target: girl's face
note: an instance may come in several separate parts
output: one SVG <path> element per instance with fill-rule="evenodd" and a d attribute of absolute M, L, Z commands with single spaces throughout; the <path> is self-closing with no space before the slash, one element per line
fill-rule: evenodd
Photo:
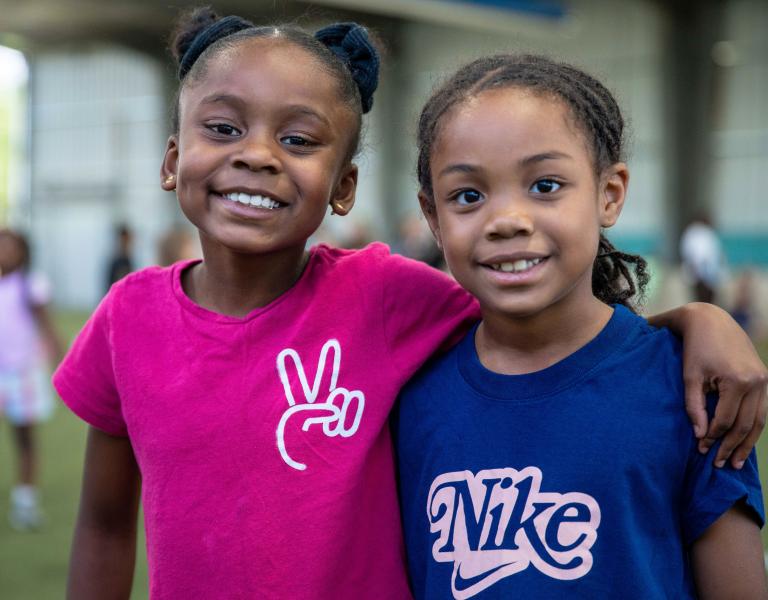
<path fill-rule="evenodd" d="M 189 83 L 180 94 L 180 133 L 169 139 L 161 175 L 164 189 L 176 189 L 182 211 L 200 231 L 203 239 L 238 253 L 264 253 L 303 248 L 308 237 L 318 228 L 331 202 L 339 213 L 350 209 L 354 200 L 357 170 L 346 158 L 355 121 L 352 111 L 340 100 L 336 82 L 306 51 L 276 38 L 250 38 L 212 57 L 200 79 Z"/>
<path fill-rule="evenodd" d="M 524 89 L 505 88 L 486 91 L 453 108 L 443 118 L 431 158 L 435 210 L 427 216 L 455 279 L 478 298 L 485 313 L 491 312 L 514 317 L 532 316 L 553 305 L 576 299 L 593 302 L 591 283 L 592 265 L 597 252 L 600 229 L 614 224 L 620 212 L 629 175 L 622 162 L 608 168 L 598 181 L 595 176 L 593 162 L 583 135 L 576 128 L 564 104 Z M 419 196 L 425 207 L 426 197 Z"/>

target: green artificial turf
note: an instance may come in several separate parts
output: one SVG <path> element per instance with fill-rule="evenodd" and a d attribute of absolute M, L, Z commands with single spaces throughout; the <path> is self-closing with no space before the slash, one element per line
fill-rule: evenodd
<path fill-rule="evenodd" d="M 58 406 L 54 418 L 39 428 L 41 451 L 41 487 L 47 522 L 40 531 L 32 533 L 17 533 L 10 528 L 6 517 L 8 509 L 8 495 L 13 479 L 13 459 L 10 432 L 6 423 L 0 425 L 0 596 L 5 600 L 60 600 L 64 594 L 69 550 L 79 494 L 86 427 L 62 406 Z M 143 533 L 139 537 L 133 599 L 147 598 L 147 575 Z M 65 313 L 56 315 L 58 327 L 67 340 L 71 339 L 84 322 L 86 315 Z M 764 435 L 758 445 L 761 473 L 768 474 L 768 435 Z M 768 341 L 759 347 L 763 360 L 768 362 Z M 764 546 L 768 549 L 768 535 L 763 531 Z"/>
<path fill-rule="evenodd" d="M 63 406 L 59 404 L 53 418 L 38 428 L 38 437 L 40 449 L 41 491 L 46 520 L 40 531 L 20 533 L 12 530 L 8 524 L 9 492 L 15 477 L 15 461 L 10 430 L 6 422 L 0 422 L 0 597 L 4 600 L 59 600 L 64 597 L 69 552 L 80 490 L 86 426 Z M 138 542 L 136 574 L 132 599 L 147 599 L 147 574 L 143 531 Z M 67 313 L 56 315 L 57 327 L 68 342 L 80 328 L 87 315 Z"/>

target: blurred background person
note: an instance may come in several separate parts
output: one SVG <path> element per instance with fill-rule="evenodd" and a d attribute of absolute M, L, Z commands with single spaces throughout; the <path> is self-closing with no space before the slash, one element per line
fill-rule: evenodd
<path fill-rule="evenodd" d="M 40 525 L 42 518 L 37 487 L 38 453 L 34 430 L 36 425 L 50 416 L 53 406 L 46 357 L 58 361 L 62 355 L 62 345 L 54 330 L 46 308 L 50 298 L 50 285 L 42 275 L 29 273 L 30 255 L 29 246 L 24 236 L 9 229 L 0 229 L 0 411 L 11 424 L 17 457 L 17 480 L 11 492 L 9 518 L 11 526 L 18 530 L 34 529 Z"/>
<path fill-rule="evenodd" d="M 158 244 L 158 264 L 161 266 L 169 266 L 179 261 L 192 259 L 201 257 L 199 245 L 195 237 L 187 229 L 180 226 L 175 226 L 167 231 L 161 238 Z"/>
<path fill-rule="evenodd" d="M 393 249 L 407 257 L 424 262 L 433 267 L 445 270 L 444 262 L 442 253 L 437 246 L 434 238 L 424 218 L 419 213 L 408 213 L 399 221 L 399 239 Z"/>
<path fill-rule="evenodd" d="M 733 298 L 729 311 L 731 315 L 742 327 L 752 340 L 758 343 L 765 339 L 765 326 L 762 320 L 757 304 L 758 293 L 756 287 L 757 283 L 755 274 L 753 270 L 749 269 L 744 271 L 736 278 Z"/>
<path fill-rule="evenodd" d="M 680 241 L 680 252 L 684 274 L 688 279 L 692 287 L 695 300 L 703 302 L 714 303 L 726 274 L 725 260 L 720 239 L 708 215 L 703 214 L 696 216 L 683 231 Z"/>
<path fill-rule="evenodd" d="M 134 265 L 132 257 L 133 237 L 133 233 L 127 225 L 123 224 L 117 227 L 115 233 L 115 246 L 114 253 L 109 262 L 107 277 L 107 283 L 106 290 L 108 291 L 113 284 L 127 275 L 134 270 Z"/>

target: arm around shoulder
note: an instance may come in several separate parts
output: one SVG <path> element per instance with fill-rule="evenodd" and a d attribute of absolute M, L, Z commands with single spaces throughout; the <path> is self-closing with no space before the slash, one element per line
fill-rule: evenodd
<path fill-rule="evenodd" d="M 478 302 L 446 274 L 417 261 L 394 255 L 387 260 L 382 275 L 384 300 L 383 305 L 383 319 L 386 342 L 392 352 L 393 359 L 396 363 L 399 356 L 405 352 L 411 358 L 418 356 L 417 362 L 421 364 L 438 349 L 447 349 L 460 340 L 463 336 L 480 317 Z M 400 370 L 409 370 L 409 365 L 398 364 Z"/>
<path fill-rule="evenodd" d="M 716 521 L 691 546 L 691 563 L 693 575 L 699 598 L 709 600 L 768 600 L 768 590 L 760 532 L 754 518 L 754 513 L 742 501 L 733 506 Z"/>
<path fill-rule="evenodd" d="M 716 466 L 722 466 L 729 457 L 734 467 L 741 468 L 755 444 L 765 424 L 768 411 L 768 395 L 766 391 L 768 371 L 742 328 L 722 309 L 706 303 L 691 303 L 668 312 L 649 317 L 648 321 L 653 326 L 669 328 L 684 339 L 683 375 L 685 382 L 685 400 L 686 408 L 700 442 L 700 450 L 705 453 L 719 437 L 723 438 L 715 459 Z M 709 424 L 705 405 L 705 393 L 716 390 L 720 398 L 713 418 Z"/>
<path fill-rule="evenodd" d="M 67 598 L 72 600 L 103 599 L 129 599 L 131 590 L 135 559 L 137 520 L 140 486 L 140 474 L 129 439 L 109 435 L 90 426 L 88 436 L 80 506 L 73 541 L 67 590 Z"/>

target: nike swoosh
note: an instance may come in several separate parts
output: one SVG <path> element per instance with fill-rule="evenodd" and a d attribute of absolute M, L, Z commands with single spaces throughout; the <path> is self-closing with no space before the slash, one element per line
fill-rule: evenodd
<path fill-rule="evenodd" d="M 514 563 L 506 563 L 479 574 L 466 579 L 461 576 L 461 565 L 460 563 L 457 569 L 454 585 L 456 591 L 464 591 L 478 583 L 499 570 Z"/>

